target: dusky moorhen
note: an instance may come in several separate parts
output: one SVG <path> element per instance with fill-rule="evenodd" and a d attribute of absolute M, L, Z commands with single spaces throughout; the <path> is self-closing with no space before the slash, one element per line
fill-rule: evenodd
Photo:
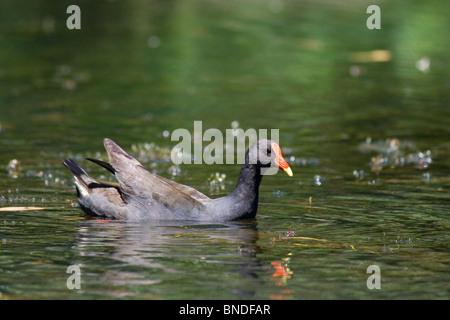
<path fill-rule="evenodd" d="M 118 187 L 98 182 L 89 176 L 73 159 L 64 159 L 63 164 L 70 170 L 74 177 L 80 206 L 83 211 L 90 215 L 107 218 L 136 221 L 141 220 L 186 220 L 209 221 L 228 221 L 249 218 L 254 218 L 257 212 L 259 186 L 262 178 L 261 169 L 272 164 L 260 159 L 272 159 L 274 164 L 285 171 L 291 177 L 292 172 L 282 155 L 278 144 L 270 140 L 260 140 L 255 143 L 247 150 L 237 183 L 233 191 L 226 196 L 213 199 L 190 187 L 165 178 L 148 171 L 135 159 L 129 155 L 110 139 L 104 138 L 104 146 L 109 156 L 109 163 L 93 159 L 88 159 L 108 170 L 115 175 L 119 183 Z"/>

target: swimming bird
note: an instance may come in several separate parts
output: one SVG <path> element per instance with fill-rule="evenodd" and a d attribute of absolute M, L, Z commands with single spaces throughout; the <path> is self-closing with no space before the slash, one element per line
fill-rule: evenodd
<path fill-rule="evenodd" d="M 257 212 L 259 188 L 265 169 L 276 166 L 292 176 L 292 171 L 282 155 L 280 146 L 274 141 L 265 139 L 259 140 L 249 147 L 245 155 L 237 183 L 233 191 L 228 195 L 214 199 L 207 196 L 191 187 L 181 184 L 153 173 L 144 168 L 142 164 L 129 155 L 112 140 L 104 138 L 104 146 L 108 154 L 109 162 L 88 158 L 87 159 L 101 166 L 114 174 L 118 181 L 118 186 L 110 185 L 97 181 L 88 175 L 84 169 L 71 159 L 67 159 L 62 162 L 71 172 L 74 177 L 80 208 L 89 215 L 105 218 L 136 221 L 149 220 L 173 220 L 218 221 L 228 221 L 241 219 L 254 218 Z"/>

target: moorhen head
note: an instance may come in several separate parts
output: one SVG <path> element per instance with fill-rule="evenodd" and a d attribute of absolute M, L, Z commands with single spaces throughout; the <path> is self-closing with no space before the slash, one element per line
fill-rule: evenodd
<path fill-rule="evenodd" d="M 113 173 L 119 182 L 118 187 L 98 182 L 92 178 L 74 161 L 68 158 L 62 162 L 71 172 L 74 177 L 80 206 L 83 211 L 90 215 L 106 218 L 137 221 L 142 220 L 185 220 L 208 221 L 226 221 L 249 218 L 254 218 L 257 212 L 259 187 L 263 174 L 274 174 L 271 170 L 281 168 L 291 177 L 292 171 L 282 155 L 280 147 L 276 142 L 269 140 L 260 140 L 255 143 L 247 150 L 237 183 L 233 191 L 224 197 L 213 199 L 190 187 L 165 178 L 148 171 L 135 159 L 129 155 L 110 139 L 104 138 L 104 145 L 109 157 L 109 163 L 94 159 L 88 159 Z"/>

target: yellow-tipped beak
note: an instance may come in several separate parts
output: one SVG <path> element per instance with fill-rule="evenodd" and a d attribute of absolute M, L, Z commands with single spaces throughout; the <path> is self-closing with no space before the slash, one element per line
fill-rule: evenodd
<path fill-rule="evenodd" d="M 293 173 L 290 167 L 286 168 L 284 168 L 283 171 L 285 171 L 288 175 L 288 176 L 292 177 L 293 175 Z"/>

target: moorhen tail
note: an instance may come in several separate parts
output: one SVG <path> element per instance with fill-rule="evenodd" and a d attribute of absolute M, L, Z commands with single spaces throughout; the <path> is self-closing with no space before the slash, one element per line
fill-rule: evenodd
<path fill-rule="evenodd" d="M 119 183 L 118 187 L 98 182 L 92 178 L 74 161 L 70 159 L 64 160 L 63 164 L 69 169 L 74 177 L 80 206 L 83 211 L 90 215 L 100 217 L 124 220 L 186 220 L 209 221 L 226 221 L 249 218 L 254 218 L 257 212 L 259 187 L 264 171 L 275 166 L 284 170 L 291 177 L 292 172 L 282 155 L 280 147 L 276 142 L 269 140 L 259 140 L 247 150 L 236 186 L 232 192 L 224 197 L 213 199 L 190 187 L 165 178 L 148 171 L 135 159 L 129 155 L 110 139 L 104 138 L 104 145 L 109 157 L 109 163 L 99 160 L 87 158 L 91 161 L 103 167 L 115 175 Z"/>

